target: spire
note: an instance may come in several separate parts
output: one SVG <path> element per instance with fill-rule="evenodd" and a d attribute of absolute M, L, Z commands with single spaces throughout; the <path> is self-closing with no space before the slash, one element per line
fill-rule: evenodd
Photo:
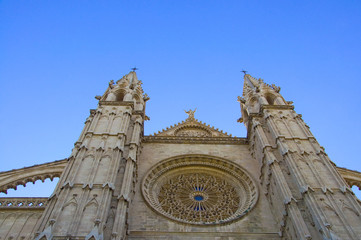
<path fill-rule="evenodd" d="M 270 105 L 286 105 L 288 104 L 283 98 L 280 93 L 280 88 L 274 84 L 270 85 L 264 82 L 261 78 L 257 79 L 253 77 L 245 71 L 241 71 L 245 73 L 244 78 L 243 92 L 242 97 L 238 97 L 238 102 L 239 100 L 241 106 L 242 118 L 239 119 L 239 122 L 244 122 L 247 127 L 249 116 L 251 115 L 260 113 L 265 106 Z"/>
<path fill-rule="evenodd" d="M 143 105 L 149 98 L 144 92 L 142 88 L 142 81 L 139 80 L 136 73 L 137 68 L 135 66 L 130 72 L 115 82 L 112 80 L 109 82 L 108 87 L 103 96 L 98 96 L 94 97 L 98 100 L 103 101 L 119 102 L 124 101 L 128 102 L 132 101 L 137 105 Z M 140 111 L 141 109 L 136 108 Z"/>
<path fill-rule="evenodd" d="M 275 84 L 271 84 L 271 85 L 264 82 L 264 80 L 260 78 L 258 79 L 257 79 L 253 77 L 249 74 L 245 74 L 244 77 L 244 86 L 246 86 L 250 87 L 255 90 L 257 91 L 261 90 L 259 88 L 267 89 L 272 91 L 273 90 L 278 93 L 280 92 L 280 87 L 276 86 Z"/>
<path fill-rule="evenodd" d="M 137 87 L 140 87 L 141 91 L 143 91 L 141 87 L 142 82 L 139 79 L 138 81 L 137 75 L 135 71 L 138 68 L 132 68 L 132 71 L 131 71 L 116 82 L 117 85 L 130 88 L 133 89 Z"/>
<path fill-rule="evenodd" d="M 244 77 L 243 96 L 244 97 L 246 101 L 251 99 L 257 95 L 258 97 L 262 96 L 267 98 L 267 96 L 271 96 L 273 98 L 281 97 L 282 96 L 278 93 L 280 92 L 280 87 L 279 87 L 274 84 L 269 84 L 265 83 L 263 79 L 259 78 L 260 79 L 257 79 L 253 77 L 249 74 L 245 73 Z M 268 103 L 268 104 L 273 105 L 273 101 L 269 102 Z M 279 103 L 281 105 L 285 105 L 280 102 Z"/>
<path fill-rule="evenodd" d="M 250 86 L 248 87 L 255 88 L 260 86 L 260 82 L 264 82 L 263 81 L 262 79 L 258 79 L 258 80 L 250 75 L 251 74 L 245 74 L 244 77 L 244 85 L 248 84 L 246 85 Z"/>

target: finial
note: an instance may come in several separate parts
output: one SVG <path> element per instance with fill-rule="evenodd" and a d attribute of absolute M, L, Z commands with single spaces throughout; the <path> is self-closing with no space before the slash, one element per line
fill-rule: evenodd
<path fill-rule="evenodd" d="M 247 73 L 247 71 L 245 70 L 240 71 L 244 73 L 245 76 Z"/>
<path fill-rule="evenodd" d="M 146 101 L 150 100 L 150 98 L 146 93 L 143 95 L 143 99 L 145 103 Z"/>
<path fill-rule="evenodd" d="M 237 99 L 237 101 L 241 103 L 245 103 L 246 102 L 244 98 L 240 96 L 238 96 Z"/>
<path fill-rule="evenodd" d="M 134 67 L 130 69 L 134 72 L 139 69 L 135 67 Z"/>
<path fill-rule="evenodd" d="M 189 111 L 184 110 L 187 115 L 188 113 L 188 118 L 186 119 L 194 119 L 194 113 L 195 113 L 197 108 L 194 109 L 196 110 L 190 110 L 192 109 L 188 110 Z"/>

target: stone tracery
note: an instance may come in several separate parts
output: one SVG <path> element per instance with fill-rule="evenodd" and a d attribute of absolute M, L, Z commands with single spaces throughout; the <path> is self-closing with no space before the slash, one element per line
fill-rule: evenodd
<path fill-rule="evenodd" d="M 180 136 L 197 137 L 210 137 L 211 135 L 212 134 L 206 131 L 206 130 L 199 127 L 189 127 L 185 128 L 181 128 L 175 132 L 175 136 Z"/>
<path fill-rule="evenodd" d="M 218 177 L 213 176 L 206 173 L 182 174 L 168 180 L 161 188 L 158 197 L 161 207 L 164 211 L 176 217 L 185 219 L 186 221 L 193 222 L 219 222 L 232 216 L 237 210 L 240 203 L 240 198 L 236 190 L 232 185 Z"/>
<path fill-rule="evenodd" d="M 144 197 L 151 207 L 158 212 L 167 217 L 174 220 L 185 223 L 206 225 L 223 223 L 235 220 L 247 213 L 255 204 L 258 197 L 258 193 L 255 185 L 246 172 L 234 164 L 217 158 L 197 155 L 195 156 L 180 157 L 160 163 L 152 169 L 144 179 L 142 187 Z"/>

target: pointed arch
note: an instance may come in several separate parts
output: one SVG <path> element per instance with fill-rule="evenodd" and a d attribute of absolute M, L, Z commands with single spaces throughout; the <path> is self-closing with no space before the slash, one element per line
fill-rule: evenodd
<path fill-rule="evenodd" d="M 107 156 L 104 156 L 100 159 L 99 164 L 96 170 L 94 181 L 94 183 L 97 183 L 102 184 L 107 181 L 107 180 L 109 176 L 108 172 L 111 165 L 111 158 L 109 155 L 105 155 Z"/>
<path fill-rule="evenodd" d="M 125 92 L 126 91 L 117 91 L 115 94 L 116 98 L 115 101 L 123 101 L 124 100 Z"/>
<path fill-rule="evenodd" d="M 58 230 L 54 233 L 57 234 L 65 234 L 67 230 L 72 223 L 73 222 L 74 214 L 75 213 L 78 206 L 78 205 L 76 202 L 71 200 L 66 203 L 62 208 L 62 211 L 60 211 L 60 214 L 55 224 L 56 224 L 56 227 L 54 229 Z"/>
<path fill-rule="evenodd" d="M 3 222 L 0 227 L 0 232 L 1 236 L 6 236 L 10 233 L 11 229 L 13 226 L 17 218 L 18 213 L 11 213 L 7 216 L 6 216 Z"/>
<path fill-rule="evenodd" d="M 108 126 L 109 122 L 109 117 L 106 115 L 102 115 L 104 116 L 101 116 L 97 124 L 95 132 L 100 133 L 101 133 L 105 132 Z"/>
<path fill-rule="evenodd" d="M 123 87 L 118 87 L 118 88 L 113 91 L 113 92 L 115 96 L 115 101 L 124 101 L 124 98 L 127 92 L 126 89 L 122 88 Z"/>
<path fill-rule="evenodd" d="M 98 201 L 96 199 L 97 195 L 95 193 L 92 198 L 85 206 L 83 210 L 82 217 L 80 222 L 79 229 L 78 233 L 84 234 L 89 233 L 94 225 L 96 215 L 99 205 Z"/>
<path fill-rule="evenodd" d="M 269 105 L 274 105 L 275 103 L 276 96 L 273 94 L 271 93 L 267 93 L 264 95 Z"/>
<path fill-rule="evenodd" d="M 300 127 L 296 121 L 292 119 L 291 118 L 288 122 L 289 127 L 290 125 L 290 130 L 291 130 L 294 137 L 301 137 L 299 138 L 305 137 L 305 135 L 302 131 Z"/>
<path fill-rule="evenodd" d="M 141 99 L 138 94 L 133 94 L 133 96 L 135 108 L 136 111 L 142 111 L 143 109 L 143 104 L 141 100 Z"/>
<path fill-rule="evenodd" d="M 249 111 L 247 112 L 252 113 L 258 113 L 259 111 L 259 105 L 257 97 L 253 96 L 249 101 Z"/>
<path fill-rule="evenodd" d="M 122 116 L 116 116 L 113 121 L 112 124 L 111 128 L 110 129 L 110 133 L 118 133 L 119 129 L 121 128 L 122 120 Z"/>
<path fill-rule="evenodd" d="M 75 181 L 79 183 L 86 182 L 88 178 L 88 177 L 91 173 L 94 161 L 94 155 L 90 154 L 89 154 L 82 160 L 82 164 L 80 165 L 76 175 L 76 179 Z"/>

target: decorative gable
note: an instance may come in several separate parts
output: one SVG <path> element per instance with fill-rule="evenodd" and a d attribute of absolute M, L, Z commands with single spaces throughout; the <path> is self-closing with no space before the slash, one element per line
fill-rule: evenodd
<path fill-rule="evenodd" d="M 189 115 L 186 120 L 162 130 L 155 134 L 153 135 L 156 136 L 163 136 L 186 137 L 199 137 L 203 138 L 210 137 L 224 137 L 229 138 L 233 136 L 229 135 L 221 130 L 215 129 L 215 128 L 211 126 L 201 122 L 194 118 L 194 112 L 197 110 L 190 110 L 188 111 L 184 111 Z"/>

